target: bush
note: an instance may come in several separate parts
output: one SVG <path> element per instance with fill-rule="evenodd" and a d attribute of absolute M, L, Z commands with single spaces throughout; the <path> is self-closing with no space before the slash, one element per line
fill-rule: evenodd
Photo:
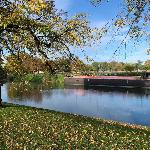
<path fill-rule="evenodd" d="M 29 81 L 29 83 L 32 79 L 34 75 L 32 74 L 28 74 L 23 77 L 22 78 L 23 81 Z"/>
<path fill-rule="evenodd" d="M 37 74 L 27 74 L 20 76 L 9 76 L 9 81 L 19 82 L 23 82 L 36 83 L 41 83 L 47 85 L 51 84 L 52 85 L 63 85 L 64 81 L 64 75 L 60 74 L 53 75 L 48 72 L 43 72 L 45 73 Z"/>
<path fill-rule="evenodd" d="M 24 77 L 22 77 L 21 81 L 25 81 L 35 83 L 42 83 L 43 77 L 43 75 L 41 74 L 35 74 L 37 75 L 33 74 L 29 74 L 25 75 Z"/>
<path fill-rule="evenodd" d="M 42 83 L 43 79 L 43 75 L 41 74 L 36 74 L 38 75 L 34 75 L 32 79 L 29 81 L 36 83 Z"/>

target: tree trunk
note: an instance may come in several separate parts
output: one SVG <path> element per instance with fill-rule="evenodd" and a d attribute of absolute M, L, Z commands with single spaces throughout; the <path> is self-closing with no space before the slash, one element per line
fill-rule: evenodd
<path fill-rule="evenodd" d="M 2 103 L 1 92 L 1 83 L 0 85 L 0 107 L 2 107 Z"/>
<path fill-rule="evenodd" d="M 4 74 L 1 72 L 2 66 L 2 60 L 3 62 L 2 55 L 2 50 L 0 48 L 0 107 L 2 107 L 2 103 L 1 92 L 2 81 L 1 76 Z"/>

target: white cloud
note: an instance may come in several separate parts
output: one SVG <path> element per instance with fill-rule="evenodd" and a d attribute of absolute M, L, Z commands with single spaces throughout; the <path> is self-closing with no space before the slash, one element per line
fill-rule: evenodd
<path fill-rule="evenodd" d="M 55 5 L 58 10 L 60 10 L 61 9 L 66 11 L 67 10 L 71 7 L 72 3 L 72 0 L 55 0 Z"/>

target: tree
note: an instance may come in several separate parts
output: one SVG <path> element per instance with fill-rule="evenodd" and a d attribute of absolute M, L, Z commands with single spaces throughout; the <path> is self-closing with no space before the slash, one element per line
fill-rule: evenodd
<path fill-rule="evenodd" d="M 144 66 L 143 66 L 145 71 L 149 70 L 150 68 L 150 60 L 146 60 L 148 61 L 145 61 Z"/>
<path fill-rule="evenodd" d="M 138 60 L 136 64 L 135 62 L 135 68 L 137 71 L 138 73 L 138 71 L 143 69 L 143 65 L 142 64 L 143 62 L 139 60 Z"/>
<path fill-rule="evenodd" d="M 104 72 L 109 70 L 110 68 L 109 63 L 105 62 L 100 62 L 99 65 L 99 70 Z"/>
<path fill-rule="evenodd" d="M 56 72 L 57 71 L 58 71 L 60 67 L 61 66 L 57 64 L 57 61 L 51 60 L 47 60 L 44 64 L 44 69 L 50 73 L 51 74 L 55 74 Z"/>
<path fill-rule="evenodd" d="M 41 71 L 45 70 L 44 69 L 44 65 L 41 59 L 40 59 L 36 57 L 31 57 L 29 54 L 21 52 L 20 51 L 19 56 L 14 55 L 10 55 L 6 57 L 7 63 L 6 61 L 5 68 L 6 69 L 8 74 L 10 75 L 17 76 L 21 76 L 29 73 L 33 73 Z"/>
<path fill-rule="evenodd" d="M 81 60 L 77 57 L 74 58 L 74 60 L 69 60 L 71 59 L 64 57 L 59 58 L 56 62 L 55 60 L 55 64 L 57 64 L 57 67 L 59 72 L 74 73 L 78 73 L 85 72 L 87 68 L 83 61 Z"/>
<path fill-rule="evenodd" d="M 2 106 L 1 92 L 1 86 L 3 85 L 4 81 L 5 79 L 6 81 L 7 75 L 7 74 L 3 67 L 2 66 L 2 58 L 0 56 L 0 106 Z"/>
<path fill-rule="evenodd" d="M 29 52 L 33 55 L 37 54 L 45 58 L 53 57 L 60 54 L 67 55 L 70 57 L 72 56 L 68 46 L 84 46 L 89 43 L 89 40 L 93 39 L 93 30 L 88 26 L 88 22 L 85 14 L 79 14 L 71 18 L 68 18 L 65 12 L 56 10 L 55 7 L 54 1 L 50 0 L 2 0 L 0 3 L 0 51 L 6 51 L 10 53 L 15 54 L 18 52 L 23 51 Z"/>
<path fill-rule="evenodd" d="M 133 64 L 125 64 L 124 66 L 124 70 L 128 72 L 128 71 L 131 72 L 135 70 L 135 65 Z"/>
<path fill-rule="evenodd" d="M 93 69 L 94 71 L 99 72 L 100 68 L 100 63 L 98 62 L 94 62 L 92 63 Z"/>
<path fill-rule="evenodd" d="M 113 61 L 109 63 L 110 65 L 110 70 L 113 71 L 119 71 L 123 70 L 123 64 L 124 63 L 120 62 Z"/>
<path fill-rule="evenodd" d="M 125 45 L 126 48 L 126 39 L 128 38 L 133 39 L 137 42 L 141 41 L 143 39 L 149 43 L 149 47 L 150 45 L 150 35 L 149 31 L 150 21 L 149 8 L 150 4 L 150 0 L 124 0 L 122 1 L 124 8 L 123 6 L 122 12 L 121 12 L 116 16 L 112 20 L 111 26 L 110 23 L 108 28 L 106 25 L 105 27 L 107 32 L 109 31 L 109 27 L 112 26 L 115 26 L 116 30 L 115 30 L 116 32 L 114 36 L 113 34 L 113 39 L 119 34 L 121 33 L 120 30 L 121 29 L 125 27 L 129 28 L 128 29 L 126 33 L 127 34 L 123 34 L 124 38 L 121 42 L 119 46 L 117 47 L 115 52 L 113 53 L 117 53 L 116 52 L 120 46 Z M 108 0 L 90 0 L 95 6 L 99 4 L 101 4 L 105 2 L 108 2 Z M 149 55 L 150 52 L 150 47 L 147 50 Z"/>
<path fill-rule="evenodd" d="M 59 11 L 55 8 L 55 4 L 53 0 L 1 0 L 0 3 L 0 54 L 7 55 L 5 54 L 10 53 L 17 56 L 21 52 L 26 52 L 31 54 L 29 55 L 35 55 L 45 60 L 50 58 L 54 58 L 57 56 L 64 55 L 72 59 L 72 54 L 69 48 L 71 46 L 75 46 L 80 47 L 85 46 L 92 43 L 91 42 L 95 40 L 99 37 L 101 37 L 101 31 L 94 29 L 94 30 L 89 27 L 89 23 L 85 14 L 79 14 L 70 18 L 68 17 L 67 12 Z M 94 32 L 95 31 L 99 34 L 95 34 Z"/>

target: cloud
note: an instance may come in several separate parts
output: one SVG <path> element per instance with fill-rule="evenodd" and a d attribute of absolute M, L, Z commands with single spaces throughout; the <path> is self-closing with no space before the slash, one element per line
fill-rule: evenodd
<path fill-rule="evenodd" d="M 61 9 L 66 11 L 67 10 L 71 7 L 72 3 L 72 0 L 55 0 L 55 5 L 58 10 L 62 10 Z"/>

